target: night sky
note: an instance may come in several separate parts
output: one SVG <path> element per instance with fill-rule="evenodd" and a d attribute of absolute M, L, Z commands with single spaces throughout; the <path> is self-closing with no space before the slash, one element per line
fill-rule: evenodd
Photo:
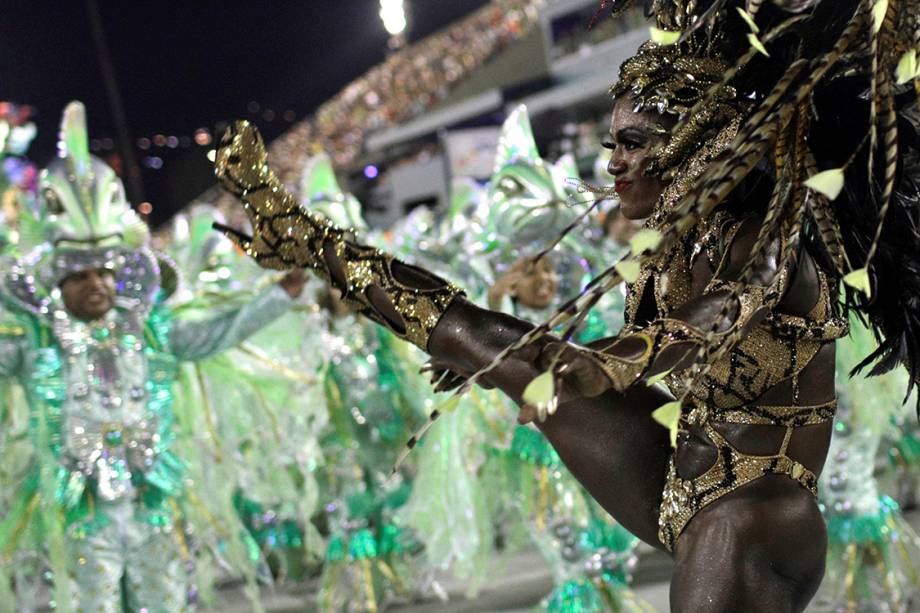
<path fill-rule="evenodd" d="M 69 100 L 81 99 L 87 107 L 90 136 L 100 147 L 96 154 L 106 158 L 116 151 L 105 139 L 117 140 L 116 130 L 91 29 L 90 10 L 97 5 L 125 110 L 131 142 L 140 167 L 145 198 L 155 206 L 151 221 L 159 223 L 212 184 L 206 146 L 180 141 L 189 146 L 137 148 L 137 140 L 158 135 L 193 138 L 197 128 L 215 129 L 218 123 L 242 117 L 255 121 L 268 139 L 279 135 L 384 57 L 388 36 L 378 16 L 378 0 L 219 1 L 61 0 L 4 0 L 0 28 L 0 99 L 33 106 L 39 131 L 28 156 L 43 165 L 53 156 L 60 112 Z M 482 0 L 406 0 L 410 43 L 439 29 L 486 3 Z M 163 161 L 160 169 L 148 168 L 153 156 Z"/>

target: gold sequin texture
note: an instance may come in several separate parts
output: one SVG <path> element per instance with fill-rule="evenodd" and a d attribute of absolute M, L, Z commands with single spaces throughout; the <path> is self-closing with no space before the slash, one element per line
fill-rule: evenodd
<path fill-rule="evenodd" d="M 806 318 L 772 312 L 746 334 L 686 390 L 682 374 L 673 374 L 665 379 L 673 394 L 678 397 L 688 391 L 690 402 L 684 406 L 681 423 L 701 425 L 718 452 L 718 458 L 707 472 L 694 479 L 681 479 L 672 465 L 667 478 L 659 516 L 659 539 L 670 550 L 686 525 L 699 510 L 730 492 L 768 473 L 784 474 L 816 494 L 816 480 L 813 474 L 785 454 L 785 445 L 777 455 L 759 456 L 746 454 L 734 448 L 712 426 L 713 422 L 778 425 L 787 427 L 787 435 L 796 427 L 823 422 L 834 417 L 835 401 L 816 406 L 760 406 L 755 401 L 766 391 L 785 380 L 795 381 L 823 344 L 847 334 L 846 322 L 832 316 L 832 287 L 824 275 L 820 274 L 821 298 Z M 718 271 L 723 255 L 741 223 L 721 212 L 699 224 L 688 241 L 683 242 L 666 258 L 655 261 L 631 288 L 627 303 L 627 325 L 638 327 L 655 339 L 656 352 L 669 343 L 689 338 L 702 347 L 713 341 L 704 332 L 667 316 L 688 301 L 693 257 L 709 257 L 713 269 Z M 788 273 L 783 270 L 774 289 L 748 285 L 738 296 L 738 312 L 730 329 L 717 335 L 723 337 L 736 331 L 752 318 L 758 309 L 777 300 L 768 291 L 783 293 L 788 283 Z M 658 319 L 644 325 L 636 321 L 642 294 L 649 281 L 654 282 L 654 301 Z M 731 288 L 731 284 L 715 278 L 706 289 L 707 293 Z M 660 279 L 667 277 L 668 291 L 661 291 Z"/>
<path fill-rule="evenodd" d="M 232 234 L 228 235 L 263 267 L 278 269 L 301 267 L 310 268 L 325 280 L 338 287 L 328 262 L 338 263 L 344 274 L 343 300 L 366 316 L 384 325 L 401 337 L 425 349 L 430 335 L 444 311 L 462 291 L 454 285 L 417 268 L 414 272 L 425 277 L 426 288 L 414 287 L 400 281 L 394 269 L 401 263 L 385 252 L 348 241 L 349 231 L 335 226 L 327 219 L 300 207 L 295 198 L 282 185 L 268 165 L 264 144 L 258 131 L 247 122 L 237 122 L 223 138 L 217 152 L 215 172 L 224 187 L 242 200 L 253 227 L 253 238 Z M 400 320 L 396 322 L 383 304 L 374 305 L 367 292 L 378 287 Z"/>
<path fill-rule="evenodd" d="M 718 450 L 718 457 L 713 466 L 702 475 L 693 479 L 683 479 L 677 473 L 673 455 L 670 462 L 659 515 L 659 540 L 671 551 L 679 535 L 695 514 L 708 505 L 729 493 L 767 474 L 781 474 L 789 477 L 817 496 L 817 478 L 812 472 L 786 455 L 786 447 L 792 428 L 787 428 L 787 436 L 779 452 L 775 455 L 763 456 L 748 455 L 738 451 L 710 425 L 705 424 L 705 431 Z"/>
<path fill-rule="evenodd" d="M 728 493 L 768 473 L 783 474 L 816 493 L 815 475 L 784 454 L 785 446 L 774 456 L 747 455 L 731 446 L 711 425 L 715 422 L 785 426 L 789 435 L 794 427 L 820 423 L 834 417 L 836 401 L 814 406 L 761 406 L 755 402 L 765 391 L 786 380 L 795 381 L 823 344 L 847 334 L 846 322 L 832 314 L 833 288 L 824 274 L 820 273 L 821 298 L 806 318 L 772 312 L 737 341 L 726 354 L 708 365 L 704 375 L 696 378 L 688 391 L 683 372 L 670 375 L 664 380 L 676 398 L 688 392 L 689 400 L 682 409 L 682 425 L 700 424 L 718 451 L 718 458 L 709 470 L 695 479 L 681 479 L 672 463 L 665 483 L 659 517 L 659 538 L 670 551 L 683 529 L 698 511 Z M 628 287 L 625 329 L 650 338 L 654 346 L 648 359 L 625 370 L 637 378 L 654 356 L 669 344 L 689 340 L 698 346 L 708 346 L 743 327 L 763 305 L 775 303 L 788 285 L 789 273 L 784 270 L 771 288 L 750 285 L 739 289 L 715 276 L 704 293 L 726 290 L 738 291 L 738 312 L 730 329 L 718 334 L 707 333 L 669 316 L 691 299 L 691 269 L 698 257 L 708 258 L 711 269 L 718 272 L 727 251 L 742 222 L 722 209 L 697 223 L 685 240 L 644 266 L 636 282 Z M 696 166 L 674 182 L 664 194 L 648 226 L 663 228 L 672 209 L 721 145 L 710 144 L 695 155 Z M 728 128 L 724 135 L 728 142 L 735 127 Z M 605 371 L 625 368 L 623 364 L 611 365 Z"/>

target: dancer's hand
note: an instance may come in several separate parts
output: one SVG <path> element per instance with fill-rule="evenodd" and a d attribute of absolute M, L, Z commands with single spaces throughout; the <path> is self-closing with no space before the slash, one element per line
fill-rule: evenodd
<path fill-rule="evenodd" d="M 297 298 L 302 294 L 307 278 L 303 270 L 299 268 L 295 268 L 284 275 L 278 283 L 291 299 Z"/>
<path fill-rule="evenodd" d="M 282 270 L 315 265 L 316 251 L 309 248 L 309 240 L 329 231 L 332 226 L 330 222 L 301 209 L 295 197 L 286 190 L 269 166 L 264 141 L 256 128 L 247 122 L 239 121 L 231 125 L 221 139 L 216 150 L 215 174 L 219 182 L 228 192 L 241 199 L 252 228 L 252 236 L 219 223 L 212 225 L 264 268 Z"/>
<path fill-rule="evenodd" d="M 427 374 L 435 392 L 445 392 L 453 390 L 461 386 L 473 374 L 470 372 L 458 372 L 459 369 L 455 366 L 448 367 L 444 364 L 434 359 L 424 364 L 420 370 L 420 374 Z M 480 386 L 488 389 L 490 386 L 484 384 L 480 382 Z"/>
<path fill-rule="evenodd" d="M 592 349 L 558 341 L 552 341 L 543 345 L 533 361 L 539 370 L 546 371 L 552 368 L 556 375 L 555 382 L 557 398 L 560 404 L 584 398 L 596 397 L 613 388 L 614 384 L 602 366 L 597 353 Z M 528 423 L 538 418 L 539 412 L 535 406 L 522 405 L 517 421 L 522 424 Z"/>

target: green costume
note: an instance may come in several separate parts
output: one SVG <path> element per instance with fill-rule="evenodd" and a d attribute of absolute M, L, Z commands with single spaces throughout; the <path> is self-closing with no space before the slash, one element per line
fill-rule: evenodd
<path fill-rule="evenodd" d="M 195 446 L 180 439 L 172 403 L 180 362 L 205 359 L 235 345 L 290 308 L 290 298 L 277 286 L 269 288 L 247 304 L 204 322 L 173 318 L 162 282 L 164 266 L 147 246 L 147 228 L 126 202 L 122 185 L 112 169 L 89 154 L 83 105 L 75 102 L 67 106 L 62 123 L 61 158 L 41 173 L 37 211 L 23 210 L 20 248 L 36 245 L 2 276 L 0 294 L 16 322 L 0 339 L 0 377 L 18 379 L 30 407 L 26 429 L 33 445 L 33 458 L 18 487 L 19 495 L 0 524 L 0 545 L 9 569 L 17 548 L 46 547 L 53 572 L 57 610 L 119 611 L 123 605 L 155 611 L 179 611 L 195 596 L 188 575 L 192 565 L 190 532 L 207 543 L 207 534 L 221 532 L 222 539 L 210 543 L 228 559 L 245 560 L 245 549 L 234 525 L 217 528 L 224 518 L 196 493 L 183 452 Z M 80 270 L 109 270 L 115 281 L 115 305 L 98 320 L 81 321 L 65 308 L 60 283 Z M 72 572 L 73 592 L 67 585 Z"/>

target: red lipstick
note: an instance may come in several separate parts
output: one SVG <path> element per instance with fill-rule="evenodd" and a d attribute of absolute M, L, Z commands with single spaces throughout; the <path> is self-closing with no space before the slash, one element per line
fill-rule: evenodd
<path fill-rule="evenodd" d="M 627 189 L 633 184 L 631 181 L 621 180 L 616 180 L 614 186 L 615 184 L 615 190 L 617 193 L 621 193 Z"/>

